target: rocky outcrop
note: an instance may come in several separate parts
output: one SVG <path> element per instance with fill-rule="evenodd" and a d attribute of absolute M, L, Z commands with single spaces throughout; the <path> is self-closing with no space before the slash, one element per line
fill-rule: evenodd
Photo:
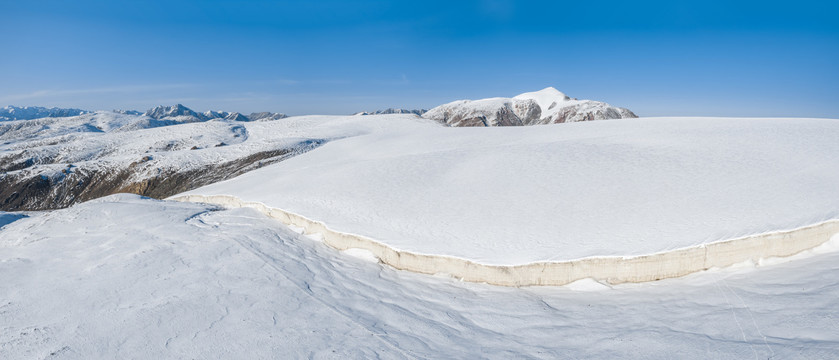
<path fill-rule="evenodd" d="M 593 106 L 590 104 L 579 104 L 573 106 L 563 107 L 549 118 L 541 119 L 540 123 L 550 124 L 551 123 L 560 123 L 586 121 L 609 119 L 634 118 L 638 117 L 629 110 L 624 108 L 619 108 L 608 106 Z"/>
<path fill-rule="evenodd" d="M 628 109 L 617 107 L 598 101 L 573 99 L 553 88 L 549 87 L 540 91 L 522 94 L 512 98 L 492 98 L 473 101 L 469 100 L 461 100 L 442 105 L 432 109 L 422 115 L 425 118 L 434 120 L 450 126 L 512 126 L 550 124 L 608 119 L 637 118 L 635 114 Z"/>
<path fill-rule="evenodd" d="M 522 125 L 522 121 L 517 114 L 512 103 L 509 99 L 501 98 L 492 98 L 474 101 L 464 100 L 457 101 L 434 108 L 430 110 L 423 115 L 424 118 L 432 119 L 448 125 L 457 127 L 472 126 L 518 126 Z"/>

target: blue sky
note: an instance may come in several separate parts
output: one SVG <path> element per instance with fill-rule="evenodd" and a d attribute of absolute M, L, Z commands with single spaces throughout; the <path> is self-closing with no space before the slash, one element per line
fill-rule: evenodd
<path fill-rule="evenodd" d="M 839 22 L 834 19 L 839 7 L 828 2 L 705 1 L 690 3 L 674 1 L 327 1 L 36 1 L 0 0 L 0 104 L 76 107 L 88 109 L 146 109 L 154 105 L 182 103 L 196 110 L 273 111 L 295 114 L 340 114 L 391 107 L 427 108 L 454 100 L 514 95 L 553 86 L 573 97 L 601 100 L 629 108 L 643 116 L 787 116 L 839 118 Z"/>

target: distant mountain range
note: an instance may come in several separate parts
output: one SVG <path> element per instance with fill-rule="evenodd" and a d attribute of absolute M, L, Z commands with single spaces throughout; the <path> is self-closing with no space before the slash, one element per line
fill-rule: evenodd
<path fill-rule="evenodd" d="M 27 106 L 23 107 L 11 106 L 6 106 L 0 109 L 0 121 L 19 120 L 26 120 L 49 117 L 65 117 L 81 115 L 90 112 L 85 110 L 68 108 L 61 108 L 31 107 Z"/>
<path fill-rule="evenodd" d="M 238 121 L 261 121 L 282 119 L 288 116 L 284 114 L 269 112 L 261 112 L 244 115 L 236 112 L 216 111 L 207 111 L 203 113 L 198 113 L 181 104 L 169 106 L 158 106 L 143 112 L 132 110 L 116 110 L 112 112 L 127 115 L 143 115 L 156 120 L 163 120 L 172 123 L 184 123 L 206 121 L 216 119 L 224 119 Z M 51 117 L 69 117 L 92 113 L 92 111 L 68 108 L 22 107 L 14 106 L 7 106 L 0 109 L 0 121 L 29 120 Z"/>
<path fill-rule="evenodd" d="M 633 112 L 625 108 L 615 107 L 601 101 L 573 99 L 551 86 L 540 91 L 525 93 L 509 98 L 500 97 L 477 100 L 457 100 L 428 110 L 422 109 L 407 110 L 391 108 L 369 112 L 359 112 L 354 115 L 410 114 L 437 121 L 448 126 L 462 127 L 467 126 L 519 126 L 586 121 L 607 119 L 638 118 Z M 181 104 L 169 106 L 157 106 L 142 113 L 134 110 L 113 110 L 114 113 L 146 116 L 148 121 L 155 121 L 160 125 L 172 125 L 182 123 L 200 122 L 217 119 L 236 121 L 266 121 L 287 118 L 286 114 L 269 112 L 260 112 L 247 115 L 235 112 L 217 111 L 208 111 L 199 113 Z M 6 106 L 0 110 L 0 121 L 27 120 L 50 117 L 61 117 L 76 116 L 92 112 L 86 110 L 54 108 Z"/>
<path fill-rule="evenodd" d="M 280 113 L 265 112 L 253 113 L 247 116 L 237 112 L 215 111 L 210 110 L 203 113 L 198 113 L 180 104 L 170 106 L 157 106 L 145 112 L 144 115 L 157 120 L 173 120 L 186 123 L 190 122 L 205 121 L 216 119 L 223 119 L 237 121 L 261 121 L 282 119 L 288 116 Z"/>
<path fill-rule="evenodd" d="M 429 110 L 423 109 L 416 109 L 410 110 L 389 108 L 384 110 L 379 110 L 371 112 L 361 112 L 353 114 L 355 115 L 372 115 L 393 114 L 414 114 L 420 116 Z"/>

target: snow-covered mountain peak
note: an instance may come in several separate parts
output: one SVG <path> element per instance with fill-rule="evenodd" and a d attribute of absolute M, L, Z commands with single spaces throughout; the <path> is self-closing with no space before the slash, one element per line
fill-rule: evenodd
<path fill-rule="evenodd" d="M 156 119 L 160 119 L 168 117 L 187 116 L 195 117 L 196 119 L 200 119 L 200 116 L 194 111 L 188 108 L 181 104 L 177 104 L 172 106 L 157 106 L 147 111 L 144 115 Z"/>
<path fill-rule="evenodd" d="M 224 118 L 231 114 L 225 111 L 220 111 L 208 110 L 201 114 L 207 119 L 211 119 Z"/>
<path fill-rule="evenodd" d="M 471 101 L 467 100 L 460 100 L 439 106 L 428 111 L 423 117 L 441 122 L 450 126 L 506 126 L 529 125 L 571 122 L 607 119 L 633 118 L 638 117 L 628 109 L 616 107 L 597 101 L 572 99 L 564 93 L 551 86 L 538 91 L 524 93 L 511 98 L 497 97 Z"/>
<path fill-rule="evenodd" d="M 237 121 L 244 122 L 250 121 L 251 120 L 247 117 L 237 112 L 232 112 L 234 113 L 230 113 L 224 118 L 227 120 Z"/>
<path fill-rule="evenodd" d="M 514 97 L 514 99 L 542 99 L 555 101 L 559 101 L 570 100 L 570 98 L 564 93 L 560 91 L 553 87 L 548 87 L 539 91 L 529 92 L 523 93 Z"/>
<path fill-rule="evenodd" d="M 547 87 L 545 89 L 533 92 L 523 93 L 512 98 L 515 100 L 526 100 L 530 99 L 535 101 L 539 105 L 543 112 L 551 108 L 551 110 L 560 104 L 566 101 L 571 101 L 571 98 L 564 93 L 552 87 Z"/>

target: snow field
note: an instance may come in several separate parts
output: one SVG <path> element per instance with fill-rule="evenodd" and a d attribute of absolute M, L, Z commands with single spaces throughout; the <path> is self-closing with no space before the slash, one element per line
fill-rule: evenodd
<path fill-rule="evenodd" d="M 799 259 L 755 270 L 744 268 L 717 270 L 651 283 L 608 286 L 584 279 L 565 287 L 498 287 L 398 271 L 346 255 L 299 235 L 252 209 L 223 209 L 208 205 L 151 200 L 121 194 L 55 211 L 34 213 L 0 228 L 0 358 L 255 358 L 297 357 L 320 358 L 568 358 L 591 357 L 721 359 L 764 358 L 831 358 L 839 349 L 839 267 L 839 251 L 796 255 Z"/>
<path fill-rule="evenodd" d="M 305 154 L 231 179 L 181 194 L 230 205 L 261 204 L 265 213 L 318 234 L 337 248 L 365 248 L 393 267 L 428 273 L 448 273 L 472 281 L 511 285 L 562 284 L 589 277 L 611 282 L 644 281 L 677 276 L 704 269 L 777 256 L 787 256 L 826 242 L 836 232 L 834 220 L 839 219 L 839 194 L 835 191 L 839 178 L 839 141 L 839 121 L 826 119 L 648 118 L 510 128 L 446 128 L 412 119 L 369 116 L 355 121 L 335 117 L 316 123 L 320 132 L 340 123 L 339 130 L 362 129 Z M 386 119 L 389 127 L 371 127 Z M 307 119 L 298 120 L 303 128 Z"/>

